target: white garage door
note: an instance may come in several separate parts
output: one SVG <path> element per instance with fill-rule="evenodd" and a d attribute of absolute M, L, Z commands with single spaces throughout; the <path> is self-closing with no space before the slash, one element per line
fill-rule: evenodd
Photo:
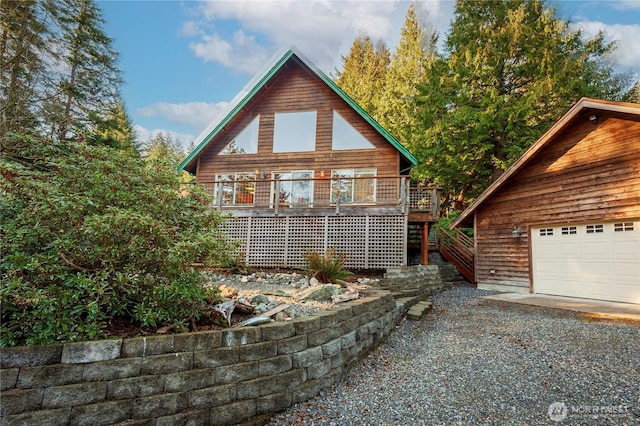
<path fill-rule="evenodd" d="M 533 287 L 536 293 L 623 302 L 640 304 L 640 220 L 622 222 L 536 227 L 532 228 Z"/>

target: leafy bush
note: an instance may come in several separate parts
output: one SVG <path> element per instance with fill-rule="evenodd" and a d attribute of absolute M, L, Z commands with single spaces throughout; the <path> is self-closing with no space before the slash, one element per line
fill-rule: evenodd
<path fill-rule="evenodd" d="M 342 253 L 337 253 L 336 249 L 328 249 L 323 256 L 316 251 L 309 252 L 305 257 L 308 263 L 306 270 L 307 275 L 315 277 L 321 282 L 334 282 L 337 280 L 343 280 L 349 277 L 352 273 L 345 269 L 346 256 Z"/>
<path fill-rule="evenodd" d="M 435 225 L 441 228 L 450 234 L 454 236 L 454 232 L 449 230 L 449 226 L 459 217 L 462 212 L 461 210 L 453 210 L 442 216 L 440 218 Z M 458 228 L 468 236 L 473 238 L 474 234 L 474 228 Z"/>
<path fill-rule="evenodd" d="M 219 229 L 224 217 L 208 207 L 211 199 L 200 185 L 180 185 L 178 173 L 158 163 L 144 161 L 112 149 L 71 142 L 60 143 L 18 135 L 4 136 L 0 158 L 0 238 L 2 242 L 0 261 L 1 346 L 49 343 L 103 338 L 108 323 L 115 317 L 128 317 L 143 326 L 157 326 L 165 324 L 183 324 L 200 316 L 209 295 L 202 285 L 202 277 L 193 265 L 220 266 L 232 261 L 233 248 L 225 241 Z"/>

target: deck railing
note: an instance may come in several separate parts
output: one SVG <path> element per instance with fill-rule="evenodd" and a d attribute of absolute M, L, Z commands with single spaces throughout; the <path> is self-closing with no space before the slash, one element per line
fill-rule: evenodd
<path fill-rule="evenodd" d="M 339 213 L 342 208 L 353 207 L 397 207 L 405 214 L 411 212 L 436 213 L 439 209 L 439 194 L 437 190 L 410 187 L 409 176 L 382 177 L 378 176 L 350 176 L 295 179 L 257 179 L 250 175 L 244 178 L 204 182 L 205 186 L 214 197 L 213 206 L 219 210 L 258 209 L 271 210 L 277 215 L 281 209 L 330 208 Z"/>
<path fill-rule="evenodd" d="M 439 252 L 445 259 L 454 264 L 459 271 L 471 282 L 475 282 L 474 265 L 474 239 L 468 236 L 459 229 L 450 230 L 436 226 L 435 230 L 437 247 Z"/>

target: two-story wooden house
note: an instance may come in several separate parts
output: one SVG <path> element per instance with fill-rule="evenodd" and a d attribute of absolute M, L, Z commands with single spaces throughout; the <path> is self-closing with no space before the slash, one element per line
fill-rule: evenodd
<path fill-rule="evenodd" d="M 438 219 L 438 191 L 411 190 L 408 174 L 417 159 L 363 110 L 328 77 L 294 48 L 278 56 L 259 73 L 231 103 L 228 113 L 220 115 L 196 140 L 197 148 L 180 164 L 180 170 L 187 170 L 215 196 L 214 208 L 231 213 L 224 228 L 230 237 L 242 241 L 240 255 L 249 267 L 292 267 L 305 265 L 304 255 L 313 250 L 322 253 L 330 248 L 345 253 L 349 268 L 383 268 L 407 264 L 408 231 L 410 221 L 422 232 L 422 261 L 426 263 L 428 223 Z"/>

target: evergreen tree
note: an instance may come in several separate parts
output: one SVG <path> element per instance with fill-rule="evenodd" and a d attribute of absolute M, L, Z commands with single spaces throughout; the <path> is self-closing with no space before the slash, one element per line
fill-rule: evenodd
<path fill-rule="evenodd" d="M 122 100 L 110 106 L 109 115 L 102 119 L 99 115 L 92 119 L 96 124 L 95 130 L 88 138 L 89 143 L 93 145 L 102 145 L 107 146 L 138 156 L 141 148 L 131 119 L 126 110 Z"/>
<path fill-rule="evenodd" d="M 4 135 L 9 131 L 47 134 L 63 139 L 84 140 L 111 115 L 119 100 L 120 75 L 116 66 L 117 54 L 111 47 L 111 41 L 101 29 L 104 23 L 99 10 L 92 0 L 0 1 L 0 129 Z"/>
<path fill-rule="evenodd" d="M 605 43 L 602 34 L 585 43 L 580 32 L 570 32 L 567 23 L 558 18 L 554 9 L 541 0 L 458 1 L 453 22 L 447 41 L 446 65 L 435 63 L 430 73 L 440 73 L 440 79 L 426 80 L 421 87 L 421 116 L 427 130 L 421 134 L 422 141 L 414 146 L 414 151 L 422 160 L 418 173 L 432 183 L 442 186 L 447 194 L 456 201 L 457 208 L 462 208 L 468 199 L 475 197 L 494 180 L 516 159 L 564 112 L 582 96 L 617 99 L 622 96 L 621 81 L 601 59 L 614 45 Z"/>
<path fill-rule="evenodd" d="M 384 42 L 380 39 L 374 47 L 370 37 L 362 31 L 359 36 L 355 39 L 347 56 L 342 56 L 343 68 L 342 72 L 338 72 L 334 79 L 339 86 L 366 111 L 373 116 L 377 115 L 375 107 L 377 103 L 376 97 L 380 92 L 384 84 L 385 76 L 389 62 L 389 51 Z"/>
<path fill-rule="evenodd" d="M 398 47 L 392 56 L 382 89 L 377 99 L 376 112 L 375 118 L 393 135 L 401 141 L 407 147 L 412 148 L 415 133 L 420 133 L 419 125 L 416 119 L 417 115 L 415 97 L 418 93 L 417 85 L 426 79 L 428 67 L 436 60 L 436 47 L 437 37 L 435 31 L 424 22 L 420 22 L 416 3 L 411 3 L 408 9 L 404 24 L 401 30 L 401 37 Z"/>
<path fill-rule="evenodd" d="M 42 72 L 44 65 L 40 54 L 45 44 L 45 26 L 38 20 L 39 4 L 34 0 L 6 1 L 0 2 L 0 134 L 4 135 L 10 132 L 24 132 L 32 130 L 38 126 L 37 114 L 33 107 L 39 102 L 37 90 L 38 77 Z"/>
<path fill-rule="evenodd" d="M 176 170 L 180 163 L 186 156 L 178 140 L 174 139 L 170 134 L 164 134 L 160 132 L 148 140 L 144 147 L 144 157 L 149 161 L 155 161 L 166 165 L 174 170 Z"/>
<path fill-rule="evenodd" d="M 92 0 L 61 0 L 47 2 L 48 10 L 55 24 L 50 29 L 53 36 L 49 41 L 51 45 L 52 58 L 58 71 L 50 83 L 53 96 L 46 101 L 45 106 L 46 118 L 52 133 L 62 140 L 71 138 L 82 140 L 85 132 L 92 131 L 100 119 L 104 119 L 102 111 L 110 111 L 119 100 L 120 72 L 116 65 L 118 56 L 112 47 L 112 41 L 102 30 L 104 22 L 99 9 Z"/>

